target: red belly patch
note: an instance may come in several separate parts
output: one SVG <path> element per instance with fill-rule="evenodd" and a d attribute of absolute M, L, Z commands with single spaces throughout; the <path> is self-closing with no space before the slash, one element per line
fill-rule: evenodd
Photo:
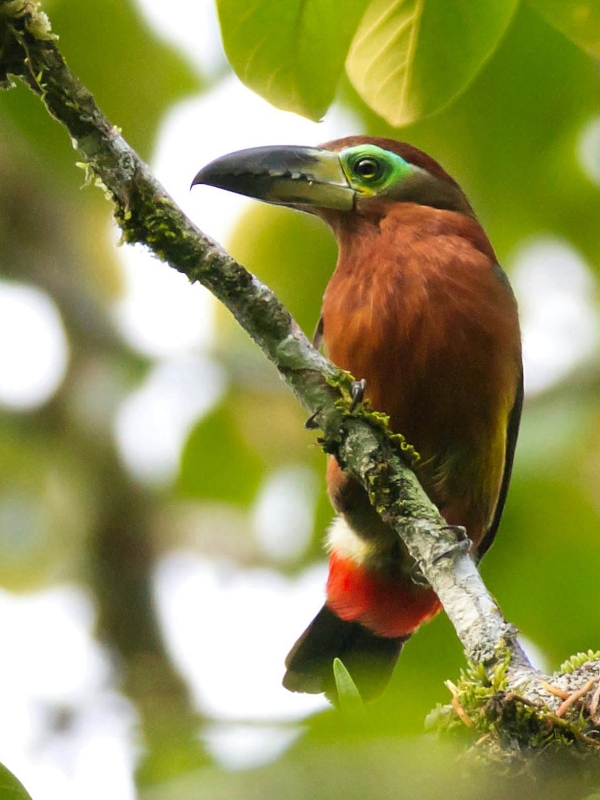
<path fill-rule="evenodd" d="M 440 611 L 441 605 L 433 590 L 417 586 L 406 576 L 393 579 L 348 559 L 340 558 L 332 552 L 329 563 L 329 575 L 327 585 L 327 605 L 343 620 L 360 622 L 378 635 L 391 638 L 407 635 L 413 632 L 424 622 L 428 621 Z"/>

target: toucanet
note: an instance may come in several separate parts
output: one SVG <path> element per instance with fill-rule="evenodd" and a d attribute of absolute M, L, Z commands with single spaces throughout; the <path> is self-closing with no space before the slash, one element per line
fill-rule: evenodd
<path fill-rule="evenodd" d="M 472 556 L 479 561 L 491 545 L 499 525 L 509 484 L 523 398 L 521 344 L 517 307 L 513 292 L 485 233 L 462 189 L 435 160 L 411 145 L 390 139 L 355 136 L 327 143 L 317 148 L 289 146 L 253 148 L 224 156 L 204 167 L 193 181 L 315 214 L 333 229 L 339 248 L 338 263 L 324 294 L 316 340 L 335 364 L 367 382 L 365 394 L 374 409 L 389 414 L 391 430 L 402 434 L 421 456 L 414 469 L 425 491 L 450 525 L 463 526 L 472 541 Z M 287 657 L 284 684 L 291 691 L 336 694 L 331 662 L 338 656 L 349 669 L 364 698 L 376 695 L 385 687 L 406 639 L 422 624 L 438 614 L 441 605 L 433 590 L 415 579 L 414 564 L 397 534 L 385 525 L 371 505 L 364 489 L 330 457 L 327 468 L 327 491 L 337 514 L 328 532 L 329 570 L 325 604 Z"/>

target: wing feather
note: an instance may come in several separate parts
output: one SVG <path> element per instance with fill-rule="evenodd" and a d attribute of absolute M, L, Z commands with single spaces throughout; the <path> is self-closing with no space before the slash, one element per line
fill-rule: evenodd
<path fill-rule="evenodd" d="M 523 401 L 523 373 L 522 367 L 514 403 L 508 420 L 506 447 L 503 475 L 500 492 L 491 524 L 476 551 L 476 559 L 478 563 L 491 546 L 499 526 L 507 495 L 510 482 L 521 416 Z"/>

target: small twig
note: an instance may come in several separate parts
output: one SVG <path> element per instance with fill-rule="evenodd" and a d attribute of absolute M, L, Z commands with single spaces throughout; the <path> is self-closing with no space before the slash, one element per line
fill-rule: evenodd
<path fill-rule="evenodd" d="M 460 703 L 458 696 L 458 689 L 452 681 L 448 680 L 444 682 L 451 693 L 452 697 L 451 704 L 453 709 L 464 724 L 468 727 L 472 727 L 473 723 Z"/>
<path fill-rule="evenodd" d="M 524 705 L 534 708 L 538 709 L 543 708 L 541 704 L 530 700 L 514 692 L 508 692 L 504 698 L 506 702 L 517 701 Z"/>
<path fill-rule="evenodd" d="M 554 686 L 545 680 L 540 678 L 539 682 L 541 685 L 548 693 L 560 698 L 560 699 L 565 700 L 569 698 L 570 696 L 569 692 L 566 691 Z"/>
<path fill-rule="evenodd" d="M 547 717 L 549 722 L 565 730 L 575 737 L 578 740 L 594 746 L 596 748 L 600 748 L 600 741 L 597 740 L 581 732 L 564 718 L 557 717 L 556 714 L 550 713 Z"/>
<path fill-rule="evenodd" d="M 491 738 L 491 733 L 487 732 L 480 737 L 474 744 L 470 746 L 466 752 L 468 754 L 472 753 L 475 749 L 485 742 Z"/>
<path fill-rule="evenodd" d="M 464 709 L 461 705 L 457 697 L 453 695 L 451 703 L 452 707 L 463 723 L 469 728 L 474 725 Z"/>
<path fill-rule="evenodd" d="M 589 692 L 591 688 L 595 685 L 598 679 L 594 678 L 586 683 L 585 685 L 576 691 L 569 695 L 559 707 L 555 713 L 558 718 L 563 717 L 569 708 Z"/>
<path fill-rule="evenodd" d="M 592 720 L 595 725 L 600 725 L 600 715 L 597 716 L 598 707 L 600 702 L 600 675 L 598 679 L 598 684 L 596 689 L 592 697 L 590 702 L 589 709 L 590 716 Z"/>

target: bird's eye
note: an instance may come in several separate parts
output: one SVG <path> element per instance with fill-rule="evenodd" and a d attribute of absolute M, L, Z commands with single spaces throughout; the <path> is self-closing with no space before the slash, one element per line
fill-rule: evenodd
<path fill-rule="evenodd" d="M 356 161 L 353 168 L 356 175 L 366 180 L 375 180 L 381 176 L 381 167 L 379 163 L 375 158 L 369 157 L 363 157 Z"/>

